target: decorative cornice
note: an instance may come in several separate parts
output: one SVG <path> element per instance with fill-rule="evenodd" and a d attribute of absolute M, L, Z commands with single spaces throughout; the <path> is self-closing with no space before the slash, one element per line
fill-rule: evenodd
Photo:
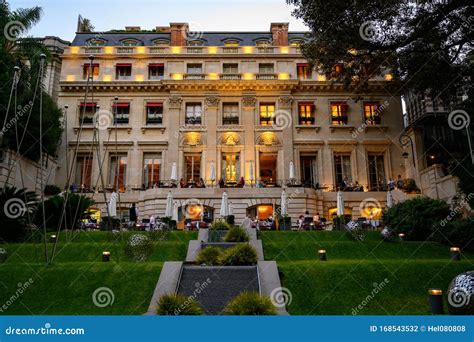
<path fill-rule="evenodd" d="M 178 96 L 171 96 L 168 100 L 170 110 L 171 109 L 180 109 L 181 107 L 182 102 L 182 98 Z"/>
<path fill-rule="evenodd" d="M 242 98 L 242 103 L 243 107 L 252 108 L 254 108 L 257 102 L 257 100 L 255 96 L 248 95 L 244 95 Z"/>
<path fill-rule="evenodd" d="M 280 96 L 279 99 L 279 106 L 282 108 L 287 108 L 291 107 L 293 101 L 293 97 L 291 96 Z"/>
<path fill-rule="evenodd" d="M 220 101 L 219 97 L 215 96 L 209 96 L 205 98 L 205 105 L 207 108 L 218 107 Z"/>

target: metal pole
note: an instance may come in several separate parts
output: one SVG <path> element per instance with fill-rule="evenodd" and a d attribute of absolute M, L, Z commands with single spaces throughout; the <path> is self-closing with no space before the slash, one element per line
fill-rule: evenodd
<path fill-rule="evenodd" d="M 472 164 L 474 164 L 474 152 L 472 148 L 471 138 L 470 133 L 469 124 L 466 124 L 466 130 L 468 142 L 469 148 L 471 159 Z"/>

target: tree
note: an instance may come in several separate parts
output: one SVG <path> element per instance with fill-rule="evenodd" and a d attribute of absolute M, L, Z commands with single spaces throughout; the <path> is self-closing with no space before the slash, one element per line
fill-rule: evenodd
<path fill-rule="evenodd" d="M 0 36 L 0 83 L 4 87 L 0 93 L 0 121 L 6 124 L 1 146 L 16 150 L 33 160 L 39 160 L 40 155 L 39 142 L 40 94 L 43 98 L 43 151 L 55 156 L 62 131 L 60 121 L 62 112 L 48 94 L 44 91 L 42 82 L 38 83 L 41 59 L 41 54 L 45 54 L 48 60 L 50 55 L 47 49 L 39 39 L 21 37 L 40 20 L 42 12 L 40 7 L 36 7 L 11 11 L 7 2 L 3 0 L 0 4 L 0 26 L 3 30 L 4 34 Z M 12 88 L 14 81 L 14 66 L 20 67 L 16 87 Z"/>
<path fill-rule="evenodd" d="M 472 29 L 472 2 L 468 0 L 416 0 L 404 0 L 398 1 L 374 0 L 335 1 L 315 0 L 286 0 L 289 4 L 297 6 L 292 15 L 303 20 L 310 29 L 309 40 L 302 45 L 302 52 L 309 62 L 335 82 L 342 82 L 355 92 L 364 92 L 372 76 L 391 72 L 395 81 L 403 81 L 399 86 L 401 91 L 412 90 L 416 92 L 426 91 L 434 97 L 440 98 L 448 103 L 454 103 L 460 89 L 466 90 L 471 99 L 462 105 L 470 110 L 472 104 L 473 92 L 472 79 L 474 66 L 472 52 L 474 33 Z M 335 69 L 335 63 L 340 63 L 342 68 Z"/>

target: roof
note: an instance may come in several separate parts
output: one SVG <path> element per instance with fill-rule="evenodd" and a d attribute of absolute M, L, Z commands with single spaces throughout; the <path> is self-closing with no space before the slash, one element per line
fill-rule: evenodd
<path fill-rule="evenodd" d="M 106 46 L 119 46 L 123 40 L 131 39 L 138 40 L 140 45 L 151 46 L 155 40 L 159 39 L 170 40 L 171 36 L 170 32 L 115 32 L 97 33 L 92 32 L 88 33 L 77 33 L 71 45 L 74 46 L 85 46 L 89 40 L 94 39 L 104 40 Z M 256 41 L 263 40 L 271 40 L 272 36 L 271 32 L 196 32 L 190 31 L 188 41 L 197 40 L 203 40 L 205 46 L 218 46 L 223 45 L 225 40 L 229 40 L 234 39 L 239 41 L 241 46 L 251 46 L 256 44 Z M 289 32 L 289 40 L 298 39 L 304 39 L 306 32 Z"/>

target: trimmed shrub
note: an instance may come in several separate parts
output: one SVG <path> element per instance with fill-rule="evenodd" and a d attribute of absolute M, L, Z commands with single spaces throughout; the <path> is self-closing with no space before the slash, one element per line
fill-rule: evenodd
<path fill-rule="evenodd" d="M 269 297 L 262 296 L 256 292 L 243 292 L 228 303 L 224 311 L 224 314 L 229 315 L 276 315 L 276 310 Z"/>
<path fill-rule="evenodd" d="M 191 297 L 185 296 L 181 294 L 168 294 L 162 296 L 158 301 L 157 315 L 203 315 L 204 311 L 200 305 Z"/>
<path fill-rule="evenodd" d="M 356 241 L 364 241 L 367 234 L 367 230 L 359 223 L 355 221 L 351 221 L 345 225 L 346 235 L 349 239 Z"/>
<path fill-rule="evenodd" d="M 241 227 L 234 227 L 229 230 L 224 237 L 224 241 L 227 242 L 245 242 L 249 241 L 249 237 L 246 231 L 246 230 Z"/>
<path fill-rule="evenodd" d="M 216 230 L 229 230 L 230 228 L 229 224 L 226 222 L 222 220 L 217 220 L 211 225 L 211 229 Z"/>
<path fill-rule="evenodd" d="M 436 200 L 426 197 L 416 197 L 416 198 L 399 203 L 383 212 L 383 221 L 384 225 L 389 227 L 394 234 L 405 233 L 405 240 L 425 240 L 431 237 L 437 226 L 439 228 L 440 222 L 450 214 L 450 209 L 448 204 L 441 200 Z"/>
<path fill-rule="evenodd" d="M 203 249 L 202 249 L 198 255 L 196 261 L 198 264 L 203 265 L 211 266 L 218 265 L 219 263 L 219 258 L 222 252 L 223 251 L 219 248 L 215 247 L 207 247 Z"/>
<path fill-rule="evenodd" d="M 127 257 L 132 261 L 140 262 L 145 260 L 152 254 L 153 250 L 153 244 L 147 236 L 139 234 L 135 234 L 130 237 L 125 246 L 124 252 Z"/>
<path fill-rule="evenodd" d="M 257 253 L 254 247 L 250 246 L 250 245 L 246 243 L 244 244 L 240 244 L 233 247 L 227 249 L 221 254 L 219 258 L 219 262 L 221 265 L 232 266 L 236 266 L 255 265 L 257 262 Z"/>
<path fill-rule="evenodd" d="M 151 241 L 163 241 L 167 240 L 169 235 L 169 231 L 167 230 L 152 230 L 148 232 L 148 237 L 149 237 Z"/>
<path fill-rule="evenodd" d="M 465 219 L 467 220 L 453 221 L 448 222 L 435 233 L 435 239 L 440 242 L 448 245 L 453 246 L 460 247 L 462 251 L 474 251 L 474 222 L 470 219 Z"/>

